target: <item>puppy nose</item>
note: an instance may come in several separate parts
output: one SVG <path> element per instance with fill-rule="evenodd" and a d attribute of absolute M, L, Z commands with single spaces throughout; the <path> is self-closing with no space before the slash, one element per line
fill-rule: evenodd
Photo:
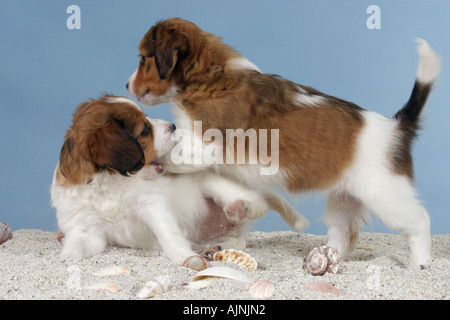
<path fill-rule="evenodd" d="M 127 82 L 126 84 L 126 88 L 128 91 L 129 86 L 129 82 Z"/>
<path fill-rule="evenodd" d="M 172 123 L 171 123 L 169 128 L 171 132 L 174 132 L 176 129 L 176 125 Z"/>

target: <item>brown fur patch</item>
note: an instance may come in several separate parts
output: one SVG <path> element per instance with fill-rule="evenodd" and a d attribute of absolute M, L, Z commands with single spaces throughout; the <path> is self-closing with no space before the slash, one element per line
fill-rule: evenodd
<path fill-rule="evenodd" d="M 99 99 L 83 103 L 78 107 L 73 117 L 73 123 L 67 132 L 63 146 L 61 150 L 60 158 L 56 173 L 56 178 L 59 184 L 66 187 L 71 184 L 88 183 L 94 173 L 103 170 L 114 170 L 124 175 L 137 171 L 146 163 L 148 164 L 158 156 L 153 147 L 153 136 L 150 122 L 146 119 L 145 114 L 126 102 L 107 101 L 114 97 L 106 96 Z M 146 129 L 148 134 L 140 136 Z"/>
<path fill-rule="evenodd" d="M 360 108 L 351 103 L 322 93 L 312 88 L 301 86 L 275 75 L 262 74 L 252 70 L 228 68 L 226 64 L 229 60 L 241 56 L 230 47 L 222 43 L 219 38 L 203 31 L 189 22 L 177 18 L 164 21 L 151 28 L 141 41 L 140 53 L 153 55 L 157 58 L 148 62 L 156 65 L 149 70 L 164 69 L 163 79 L 178 88 L 177 101 L 193 121 L 202 121 L 203 132 L 211 128 L 220 129 L 225 136 L 226 129 L 279 129 L 279 146 L 280 168 L 287 173 L 287 185 L 289 190 L 293 191 L 324 188 L 334 183 L 353 159 L 357 137 L 363 124 Z M 301 93 L 322 97 L 321 103 L 313 106 L 303 107 L 298 102 L 295 97 Z M 138 87 L 152 88 L 158 85 L 157 81 L 139 81 Z M 164 67 L 156 66 L 166 59 Z"/>

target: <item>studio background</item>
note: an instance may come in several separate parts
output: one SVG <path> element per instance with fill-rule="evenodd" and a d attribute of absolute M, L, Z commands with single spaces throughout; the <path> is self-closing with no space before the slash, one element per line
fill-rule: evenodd
<path fill-rule="evenodd" d="M 50 231 L 57 231 L 55 213 L 50 204 L 50 186 L 65 132 L 70 124 L 73 111 L 82 101 L 100 96 L 103 92 L 130 97 L 124 86 L 138 63 L 138 45 L 142 37 L 155 22 L 171 17 L 180 17 L 192 21 L 205 30 L 218 35 L 266 73 L 278 74 L 300 84 L 310 86 L 390 117 L 406 103 L 413 87 L 418 61 L 416 37 L 424 38 L 442 57 L 443 68 L 425 110 L 424 129 L 415 145 L 414 152 L 417 190 L 430 215 L 432 234 L 449 233 L 450 184 L 449 166 L 450 72 L 447 66 L 450 53 L 450 2 L 446 0 L 420 1 L 415 0 L 345 1 L 326 0 L 318 1 L 231 0 L 223 1 L 193 0 L 106 1 L 2 0 L 0 4 L 0 171 L 0 222 L 8 222 L 13 229 L 34 228 Z M 311 223 L 305 233 L 326 234 L 327 230 L 321 219 L 325 205 L 325 197 L 318 192 L 307 196 L 297 196 L 289 200 Z M 288 225 L 273 211 L 267 217 L 255 223 L 251 230 L 268 231 L 290 230 Z M 81 29 L 68 30 L 66 23 L 71 14 L 65 12 L 70 5 L 78 5 L 81 11 Z M 169 105 L 143 109 L 149 117 L 172 121 Z M 371 15 L 366 9 L 371 5 L 377 5 L 381 11 L 380 29 L 369 29 L 366 23 Z M 374 217 L 364 231 L 377 232 L 391 232 Z"/>

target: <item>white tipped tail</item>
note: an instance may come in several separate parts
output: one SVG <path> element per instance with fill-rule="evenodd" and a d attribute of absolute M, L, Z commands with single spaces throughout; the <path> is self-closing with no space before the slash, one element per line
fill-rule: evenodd
<path fill-rule="evenodd" d="M 429 45 L 425 40 L 416 37 L 416 41 L 418 44 L 418 52 L 420 59 L 416 79 L 419 83 L 426 84 L 431 83 L 435 80 L 438 75 L 441 68 L 441 58 Z"/>

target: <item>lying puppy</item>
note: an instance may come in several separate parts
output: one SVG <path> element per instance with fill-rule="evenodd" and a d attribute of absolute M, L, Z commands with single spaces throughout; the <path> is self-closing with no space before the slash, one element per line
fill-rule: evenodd
<path fill-rule="evenodd" d="M 212 173 L 188 174 L 161 174 L 162 168 L 155 160 L 171 150 L 174 144 L 172 136 L 176 126 L 164 121 L 147 118 L 138 105 L 125 97 L 104 96 L 104 97 L 81 104 L 74 114 L 72 127 L 67 132 L 51 188 L 52 205 L 56 208 L 59 227 L 64 236 L 62 255 L 80 258 L 85 258 L 103 252 L 108 245 L 115 245 L 148 249 L 159 245 L 170 259 L 176 263 L 195 267 L 200 258 L 194 251 L 208 252 L 220 248 L 244 249 L 246 231 L 254 219 L 265 216 L 267 208 L 266 200 L 259 194 Z M 293 208 L 283 202 L 282 198 L 274 195 L 267 200 L 272 209 L 278 209 L 286 218 L 299 226 L 301 218 Z"/>
<path fill-rule="evenodd" d="M 262 162 L 226 165 L 208 162 L 169 167 L 167 163 L 167 170 L 196 171 L 212 167 L 218 172 L 251 187 L 264 188 L 271 185 L 295 193 L 314 190 L 326 190 L 328 196 L 325 221 L 329 225 L 328 246 L 335 248 L 345 258 L 354 247 L 363 224 L 366 208 L 377 216 L 389 227 L 398 230 L 408 239 L 411 251 L 411 266 L 417 270 L 429 261 L 431 243 L 429 218 L 425 208 L 418 202 L 413 184 L 413 164 L 410 150 L 419 125 L 421 113 L 440 68 L 440 58 L 424 40 L 418 40 L 420 61 L 414 88 L 407 104 L 391 119 L 361 108 L 354 104 L 320 92 L 310 87 L 299 85 L 275 75 L 264 74 L 254 65 L 215 36 L 202 30 L 192 23 L 178 18 L 173 18 L 158 23 L 147 32 L 140 43 L 140 65 L 126 84 L 131 95 L 147 106 L 163 103 L 171 103 L 177 116 L 177 126 L 194 132 L 195 121 L 201 121 L 202 130 L 196 132 L 196 138 L 205 150 L 211 144 L 201 137 L 210 129 L 219 130 L 224 136 L 227 129 L 254 129 L 261 140 L 261 129 L 279 130 L 279 143 L 271 146 L 271 152 L 279 157 L 279 169 L 269 174 L 261 174 L 266 167 Z M 234 149 L 223 143 L 223 158 L 229 160 Z M 256 151 L 246 147 L 247 155 Z"/>

